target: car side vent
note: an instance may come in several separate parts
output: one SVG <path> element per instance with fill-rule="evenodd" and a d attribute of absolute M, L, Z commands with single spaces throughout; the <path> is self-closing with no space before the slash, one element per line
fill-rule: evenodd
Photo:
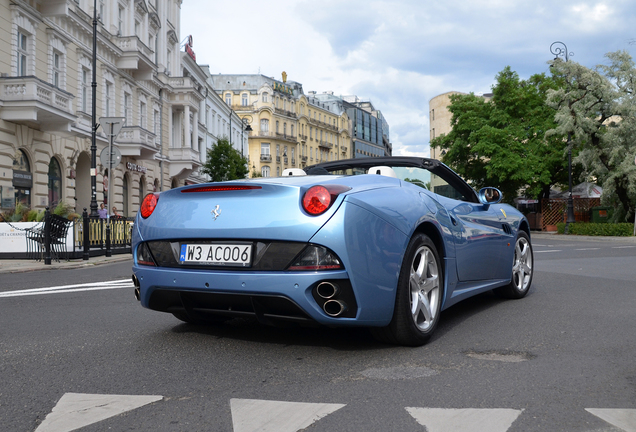
<path fill-rule="evenodd" d="M 512 235 L 512 230 L 511 226 L 507 223 L 503 223 L 502 226 L 505 233 L 509 235 Z"/>

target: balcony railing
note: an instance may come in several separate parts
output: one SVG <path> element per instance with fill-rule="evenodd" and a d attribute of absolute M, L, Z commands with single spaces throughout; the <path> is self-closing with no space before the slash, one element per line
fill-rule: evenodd
<path fill-rule="evenodd" d="M 159 151 L 159 144 L 156 135 L 146 130 L 139 126 L 124 126 L 121 130 L 117 138 L 117 143 L 119 148 L 124 156 L 131 156 L 143 159 L 154 159 L 155 154 Z"/>
<path fill-rule="evenodd" d="M 43 132 L 50 131 L 69 131 L 71 124 L 76 121 L 72 106 L 73 95 L 33 76 L 24 76 L 20 77 L 8 77 L 0 78 L 0 98 L 3 102 L 0 112 L 0 119 L 18 123 L 38 122 Z"/>
<path fill-rule="evenodd" d="M 293 112 L 277 108 L 275 108 L 275 113 L 289 117 L 296 118 L 297 116 L 297 114 Z"/>
<path fill-rule="evenodd" d="M 281 139 L 292 142 L 296 143 L 296 139 L 294 136 L 288 135 L 284 133 L 276 133 L 276 138 Z"/>
<path fill-rule="evenodd" d="M 272 156 L 269 154 L 261 154 L 260 157 L 260 161 L 263 162 L 271 162 L 272 160 Z"/>

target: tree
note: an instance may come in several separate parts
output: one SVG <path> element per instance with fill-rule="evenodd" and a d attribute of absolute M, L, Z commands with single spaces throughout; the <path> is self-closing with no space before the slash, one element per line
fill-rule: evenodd
<path fill-rule="evenodd" d="M 218 140 L 216 144 L 212 148 L 207 150 L 207 160 L 202 169 L 202 173 L 209 175 L 214 182 L 233 180 L 246 178 L 248 172 L 247 163 L 247 159 L 240 154 L 237 150 L 232 147 L 227 138 L 224 137 Z"/>
<path fill-rule="evenodd" d="M 634 220 L 636 196 L 636 167 L 634 163 L 636 155 L 636 68 L 630 55 L 623 51 L 605 54 L 609 61 L 609 65 L 599 65 L 593 70 L 572 61 L 564 62 L 559 59 L 552 62 L 552 68 L 567 82 L 566 87 L 548 92 L 548 104 L 557 111 L 556 118 L 557 126 L 548 133 L 562 136 L 570 133 L 572 147 L 581 151 L 573 161 L 582 165 L 584 174 L 593 178 L 603 187 L 602 203 L 614 207 L 614 221 Z"/>
<path fill-rule="evenodd" d="M 517 73 L 507 67 L 496 76 L 496 84 L 492 87 L 493 95 L 490 100 L 470 94 L 466 95 L 452 95 L 449 109 L 452 114 L 452 131 L 433 140 L 431 144 L 447 151 L 442 160 L 466 179 L 477 189 L 487 186 L 497 187 L 503 192 L 505 201 L 511 202 L 521 192 L 527 196 L 541 198 L 549 196 L 550 186 L 567 182 L 567 160 L 562 156 L 567 143 L 559 136 L 546 137 L 545 132 L 557 126 L 554 120 L 555 111 L 545 104 L 548 89 L 558 89 L 563 83 L 559 78 L 538 74 L 521 81 Z"/>

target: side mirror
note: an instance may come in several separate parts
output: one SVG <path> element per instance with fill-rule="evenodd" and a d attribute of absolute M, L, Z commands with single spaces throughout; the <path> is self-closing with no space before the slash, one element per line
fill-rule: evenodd
<path fill-rule="evenodd" d="M 479 190 L 478 198 L 481 203 L 485 205 L 497 204 L 502 200 L 503 196 L 501 192 L 497 188 L 491 187 L 486 187 Z"/>

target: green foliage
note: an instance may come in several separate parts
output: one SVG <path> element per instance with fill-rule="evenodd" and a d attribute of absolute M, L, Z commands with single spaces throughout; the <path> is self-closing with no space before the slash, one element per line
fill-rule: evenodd
<path fill-rule="evenodd" d="M 415 179 L 405 178 L 404 181 L 406 181 L 421 187 L 425 189 L 430 190 L 430 182 L 423 182 L 423 181 L 419 179 Z"/>
<path fill-rule="evenodd" d="M 452 132 L 436 138 L 430 144 L 446 150 L 443 161 L 466 179 L 477 189 L 488 186 L 496 187 L 503 192 L 505 201 L 511 202 L 521 190 L 527 196 L 541 198 L 547 196 L 552 185 L 563 184 L 567 181 L 567 159 L 563 157 L 567 141 L 558 136 L 546 137 L 545 132 L 555 127 L 554 110 L 545 105 L 547 90 L 558 89 L 562 83 L 560 79 L 540 74 L 534 75 L 527 80 L 520 80 L 517 73 L 507 67 L 496 76 L 492 99 L 488 100 L 474 95 L 452 95 L 449 109 L 452 114 Z"/>
<path fill-rule="evenodd" d="M 218 140 L 217 144 L 207 151 L 207 160 L 202 170 L 203 173 L 209 175 L 214 182 L 242 179 L 246 178 L 248 172 L 247 163 L 247 159 L 240 154 L 237 150 L 232 147 L 227 138 L 224 137 Z"/>
<path fill-rule="evenodd" d="M 599 236 L 633 236 L 634 225 L 630 223 L 571 223 L 569 226 L 568 233 L 572 235 Z M 557 223 L 557 232 L 560 234 L 564 234 L 565 230 L 565 223 Z"/>
<path fill-rule="evenodd" d="M 552 64 L 552 69 L 567 82 L 566 87 L 549 92 L 548 105 L 557 110 L 556 119 L 558 125 L 548 133 L 562 136 L 566 134 L 571 134 L 573 148 L 580 151 L 574 161 L 582 166 L 585 175 L 594 179 L 603 189 L 602 204 L 614 207 L 613 222 L 633 221 L 636 210 L 636 167 L 634 162 L 636 152 L 636 68 L 630 55 L 623 51 L 606 54 L 610 65 L 599 65 L 593 70 L 572 61 L 564 62 L 556 59 Z"/>
<path fill-rule="evenodd" d="M 255 170 L 253 170 L 251 174 L 251 178 L 261 178 L 262 176 L 263 175 L 259 172 Z"/>

